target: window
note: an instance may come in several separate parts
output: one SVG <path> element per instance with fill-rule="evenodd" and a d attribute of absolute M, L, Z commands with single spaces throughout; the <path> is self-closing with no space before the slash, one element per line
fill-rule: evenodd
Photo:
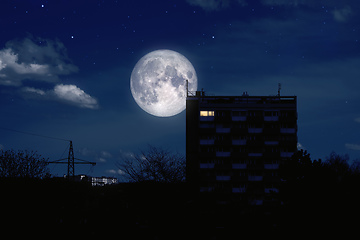
<path fill-rule="evenodd" d="M 214 111 L 200 111 L 200 116 L 206 117 L 210 116 L 214 116 Z"/>

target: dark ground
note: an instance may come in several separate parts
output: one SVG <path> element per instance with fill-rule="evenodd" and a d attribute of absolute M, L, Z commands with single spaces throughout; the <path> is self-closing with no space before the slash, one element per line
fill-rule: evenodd
<path fill-rule="evenodd" d="M 218 205 L 212 202 L 208 196 L 202 198 L 191 196 L 185 183 L 173 184 L 145 183 L 123 183 L 116 185 L 101 187 L 92 187 L 87 183 L 71 182 L 61 179 L 48 179 L 44 180 L 28 179 L 1 179 L 1 203 L 2 233 L 8 236 L 19 237 L 42 236 L 51 238 L 75 236 L 80 237 L 116 237 L 128 239 L 187 239 L 191 236 L 200 239 L 240 239 L 244 236 L 305 236 L 317 234 L 323 235 L 346 234 L 357 231 L 359 227 L 359 204 L 360 196 L 356 195 L 357 191 L 346 189 L 341 189 L 342 195 L 338 195 L 339 189 L 333 189 L 333 194 L 329 194 L 323 189 L 316 192 L 307 191 L 303 189 L 297 194 L 287 195 L 285 204 L 273 208 L 242 206 L 230 206 Z"/>

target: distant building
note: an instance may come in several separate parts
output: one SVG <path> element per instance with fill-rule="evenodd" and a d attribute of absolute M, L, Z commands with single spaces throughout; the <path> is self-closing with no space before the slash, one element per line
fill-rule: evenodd
<path fill-rule="evenodd" d="M 91 182 L 92 186 L 100 186 L 116 184 L 118 183 L 118 179 L 116 178 L 110 177 L 106 177 L 102 176 L 104 177 L 91 177 Z"/>
<path fill-rule="evenodd" d="M 289 159 L 297 149 L 297 100 L 295 96 L 249 96 L 246 92 L 241 96 L 205 96 L 204 92 L 197 91 L 193 96 L 188 96 L 186 102 L 186 178 L 195 191 L 203 195 L 216 196 L 218 203 L 232 203 L 252 205 L 270 205 L 279 203 L 277 196 L 279 191 L 280 178 L 278 174 L 280 164 Z"/>
<path fill-rule="evenodd" d="M 92 186 L 103 186 L 107 185 L 116 184 L 118 183 L 118 179 L 117 178 L 109 177 L 103 177 L 105 176 L 99 177 L 92 177 L 82 174 L 80 175 L 76 175 L 74 179 L 75 181 L 79 182 L 81 181 L 90 182 Z M 64 175 L 64 178 L 66 178 L 66 175 Z"/>

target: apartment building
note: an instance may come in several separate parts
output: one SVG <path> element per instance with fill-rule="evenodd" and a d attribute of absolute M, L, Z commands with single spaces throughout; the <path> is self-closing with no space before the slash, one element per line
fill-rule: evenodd
<path fill-rule="evenodd" d="M 250 96 L 246 92 L 241 96 L 206 96 L 203 91 L 198 91 L 193 95 L 188 94 L 186 102 L 186 181 L 190 183 L 196 193 L 203 195 L 215 196 L 219 203 L 231 203 L 251 205 L 266 205 L 279 204 L 278 195 L 279 191 L 280 177 L 278 173 L 280 164 L 289 159 L 297 149 L 297 100 L 295 96 Z"/>

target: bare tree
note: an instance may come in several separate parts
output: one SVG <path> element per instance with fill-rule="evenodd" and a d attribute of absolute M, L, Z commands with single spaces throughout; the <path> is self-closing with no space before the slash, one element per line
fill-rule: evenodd
<path fill-rule="evenodd" d="M 122 161 L 117 163 L 117 167 L 123 172 L 126 179 L 132 182 L 138 182 L 149 181 L 170 183 L 171 182 L 180 182 L 185 180 L 185 157 L 178 154 L 174 154 L 165 149 L 154 147 L 150 145 L 146 151 L 142 151 L 138 154 L 133 154 L 127 157 L 123 157 Z"/>
<path fill-rule="evenodd" d="M 18 150 L 17 152 L 13 150 L 0 150 L 0 177 L 20 177 L 39 178 L 44 177 L 49 172 L 47 166 L 48 164 L 47 159 L 44 158 L 36 152 L 32 151 L 26 151 Z"/>
<path fill-rule="evenodd" d="M 334 153 L 336 152 L 331 152 L 329 157 L 327 157 L 325 162 L 326 166 L 339 176 L 343 176 L 349 173 L 351 169 L 350 168 L 349 163 L 348 163 L 350 159 L 348 154 L 342 155 L 344 156 Z"/>

